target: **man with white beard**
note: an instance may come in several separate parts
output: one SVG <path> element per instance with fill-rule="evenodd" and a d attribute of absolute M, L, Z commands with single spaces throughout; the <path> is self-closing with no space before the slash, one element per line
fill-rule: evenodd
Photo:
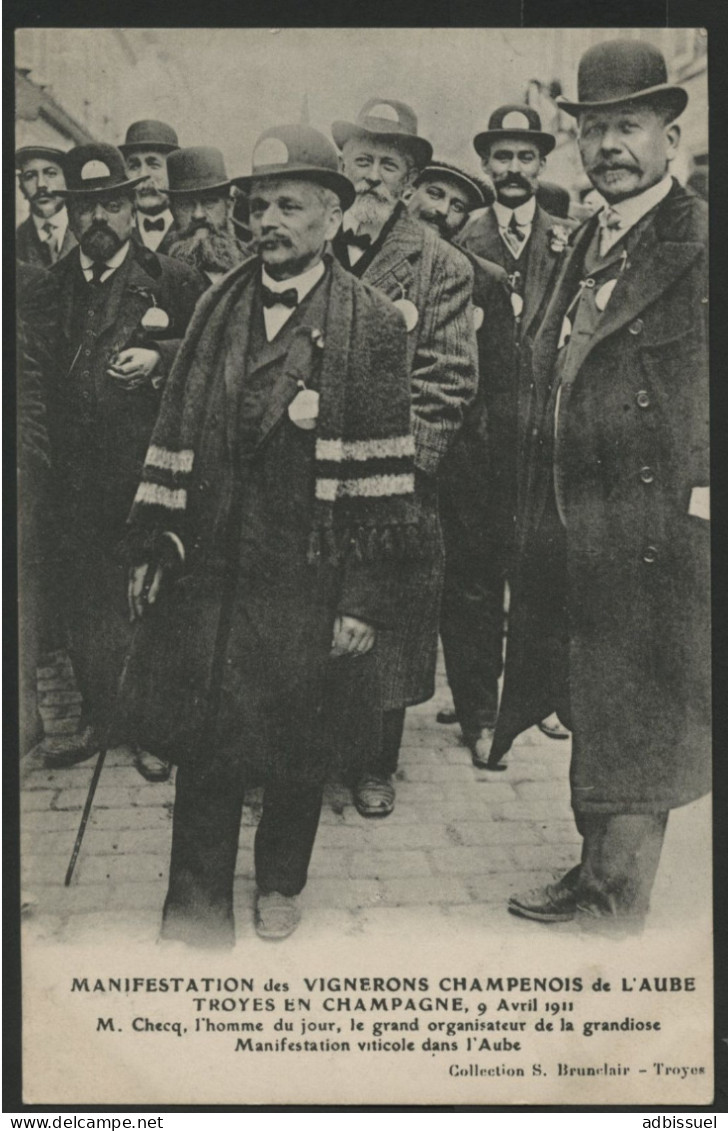
<path fill-rule="evenodd" d="M 333 251 L 343 266 L 387 295 L 401 312 L 408 330 L 408 363 L 410 372 L 421 556 L 416 563 L 401 571 L 397 623 L 379 634 L 379 653 L 384 707 L 380 726 L 373 727 L 371 754 L 358 776 L 354 797 L 358 811 L 365 817 L 386 816 L 395 808 L 392 778 L 397 768 L 406 707 L 430 699 L 434 690 L 439 615 L 444 573 L 444 554 L 437 502 L 439 466 L 462 424 L 465 407 L 474 399 L 477 387 L 477 352 L 471 300 L 474 274 L 469 262 L 431 229 L 408 214 L 402 195 L 432 158 L 432 145 L 417 134 L 417 118 L 411 107 L 397 100 L 369 99 L 354 122 L 336 121 L 331 130 L 341 153 L 342 170 L 353 183 L 357 195 L 333 241 Z"/>
<path fill-rule="evenodd" d="M 167 253 L 172 257 L 179 259 L 203 273 L 213 284 L 251 254 L 235 235 L 232 217 L 231 183 L 227 175 L 222 153 L 214 147 L 188 147 L 173 152 L 167 160 L 170 206 L 174 218 L 176 235 Z"/>

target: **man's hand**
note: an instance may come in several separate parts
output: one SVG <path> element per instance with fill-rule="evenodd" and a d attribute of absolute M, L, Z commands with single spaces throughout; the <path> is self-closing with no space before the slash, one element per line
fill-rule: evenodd
<path fill-rule="evenodd" d="M 157 350 L 135 347 L 120 351 L 113 359 L 107 373 L 124 391 L 131 391 L 146 383 L 149 379 L 159 363 L 160 355 Z"/>
<path fill-rule="evenodd" d="M 334 624 L 331 657 L 339 657 L 347 655 L 364 655 L 372 648 L 376 637 L 376 631 L 374 627 L 354 617 L 342 615 L 336 617 Z"/>
<path fill-rule="evenodd" d="M 149 563 L 130 567 L 128 586 L 128 604 L 131 622 L 141 618 L 147 606 L 153 605 L 157 598 L 165 569 L 161 564 L 156 566 L 154 572 L 151 576 Z"/>

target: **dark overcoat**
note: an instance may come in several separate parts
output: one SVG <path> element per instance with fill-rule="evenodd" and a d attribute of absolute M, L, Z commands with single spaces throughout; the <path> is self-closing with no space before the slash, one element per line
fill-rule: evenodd
<path fill-rule="evenodd" d="M 16 260 L 37 267 L 49 268 L 51 264 L 50 252 L 46 243 L 40 240 L 32 216 L 28 216 L 16 229 L 15 238 Z M 78 244 L 70 228 L 67 226 L 58 258 L 62 258 Z"/>
<path fill-rule="evenodd" d="M 566 605 L 570 715 L 574 736 L 571 781 L 576 812 L 640 812 L 671 808 L 697 798 L 709 788 L 709 524 L 691 503 L 694 488 L 708 486 L 707 207 L 675 183 L 645 226 L 595 330 L 579 373 L 559 414 L 558 443 L 553 444 L 553 375 L 563 317 L 582 280 L 585 253 L 598 223 L 593 218 L 576 235 L 533 345 L 533 370 L 538 406 L 539 433 L 534 440 L 521 536 L 523 552 L 514 590 L 514 618 L 507 652 L 505 689 L 491 757 L 500 757 L 516 735 L 559 705 L 549 701 L 547 685 L 552 657 L 545 654 L 544 641 L 559 639 L 558 612 Z M 554 475 L 560 484 L 566 527 L 554 521 Z"/>
<path fill-rule="evenodd" d="M 334 264 L 321 288 L 292 316 L 297 329 L 318 330 L 324 347 L 301 355 L 301 343 L 312 336 L 288 331 L 289 324 L 251 360 L 251 323 L 262 316 L 257 296 L 258 260 L 242 265 L 209 290 L 199 306 L 165 396 L 185 405 L 184 390 L 205 374 L 205 390 L 186 510 L 174 526 L 185 547 L 185 572 L 144 620 L 132 683 L 140 689 L 131 710 L 141 742 L 177 762 L 201 758 L 214 769 L 221 759 L 228 769 L 264 780 L 321 780 L 329 766 L 323 739 L 324 709 L 338 676 L 356 706 L 352 686 L 362 689 L 359 703 L 369 724 L 379 708 L 375 651 L 359 658 L 330 659 L 334 618 L 342 613 L 381 627 L 390 614 L 396 563 L 362 561 L 350 554 L 338 565 L 307 557 L 314 507 L 316 430 L 301 430 L 286 412 L 299 387 L 293 371 L 312 389 L 357 378 L 353 389 L 367 388 L 366 373 L 376 372 L 370 395 L 387 397 L 377 408 L 384 414 L 397 399 L 406 406 L 408 393 L 404 325 L 390 303 Z M 238 426 L 241 397 L 249 398 L 253 385 L 263 390 L 265 401 L 257 432 L 242 446 Z M 130 526 L 130 545 L 149 537 L 136 511 Z M 369 741 L 370 731 L 363 726 L 357 737 Z"/>
<path fill-rule="evenodd" d="M 396 303 L 402 299 L 415 307 L 417 318 L 407 334 L 407 358 L 410 371 L 415 462 L 418 471 L 417 500 L 420 513 L 421 544 L 425 550 L 420 561 L 401 570 L 396 624 L 381 634 L 379 651 L 385 709 L 399 708 L 427 700 L 433 695 L 440 607 L 444 577 L 444 550 L 438 513 L 437 476 L 441 462 L 462 426 L 466 409 L 475 397 L 477 386 L 477 355 L 472 308 L 473 270 L 464 256 L 398 205 L 394 222 L 372 258 L 365 253 L 361 278 Z"/>

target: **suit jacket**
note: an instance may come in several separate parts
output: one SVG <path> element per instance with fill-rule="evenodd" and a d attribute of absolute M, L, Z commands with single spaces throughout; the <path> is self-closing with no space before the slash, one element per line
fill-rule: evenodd
<path fill-rule="evenodd" d="M 514 611 L 502 712 L 496 735 L 496 750 L 506 750 L 514 735 L 543 716 L 533 713 L 537 687 L 548 669 L 539 641 L 529 637 L 528 628 L 552 599 L 543 584 L 543 545 L 538 535 L 553 507 L 554 465 L 563 488 L 565 521 L 563 570 L 568 581 L 566 598 L 573 747 L 572 788 L 574 807 L 582 811 L 649 811 L 686 803 L 709 788 L 710 646 L 709 621 L 709 524 L 691 509 L 694 488 L 708 485 L 707 206 L 676 183 L 655 210 L 629 251 L 627 262 L 593 335 L 573 386 L 562 388 L 557 442 L 553 437 L 554 376 L 563 317 L 582 280 L 585 254 L 598 223 L 595 217 L 579 231 L 564 262 L 533 346 L 537 417 L 522 533 L 523 555 L 514 591 Z"/>
<path fill-rule="evenodd" d="M 397 215 L 382 244 L 367 264 L 360 277 L 393 301 L 406 300 L 416 308 L 417 321 L 408 334 L 408 358 L 411 374 L 413 420 L 417 467 L 429 475 L 436 475 L 441 460 L 462 425 L 466 407 L 475 397 L 477 386 L 477 352 L 471 302 L 473 273 L 467 259 L 399 205 Z M 334 250 L 345 267 L 349 266 L 345 251 L 334 240 Z"/>
<path fill-rule="evenodd" d="M 16 260 L 35 266 L 46 268 L 52 266 L 48 246 L 40 240 L 32 217 L 28 216 L 18 227 L 15 234 L 16 248 Z M 59 253 L 59 259 L 63 258 L 71 249 L 77 246 L 77 242 L 70 228 L 67 227 Z"/>

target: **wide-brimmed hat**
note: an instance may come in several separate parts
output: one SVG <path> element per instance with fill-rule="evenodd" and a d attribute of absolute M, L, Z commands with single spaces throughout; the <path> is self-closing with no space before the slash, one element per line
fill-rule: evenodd
<path fill-rule="evenodd" d="M 143 181 L 145 176 L 128 179 L 122 153 L 115 147 L 105 143 L 88 143 L 73 148 L 64 155 L 62 164 L 66 183 L 65 189 L 57 191 L 59 195 L 72 196 L 108 193 L 124 189 L 131 189 Z"/>
<path fill-rule="evenodd" d="M 166 123 L 156 120 L 141 120 L 133 123 L 128 128 L 124 144 L 118 147 L 125 156 L 136 150 L 151 150 L 166 153 L 171 152 L 180 148 L 176 131 Z"/>
<path fill-rule="evenodd" d="M 17 170 L 28 161 L 35 159 L 42 159 L 49 160 L 61 166 L 65 155 L 63 150 L 52 147 L 40 145 L 29 145 L 18 148 L 15 152 L 15 166 Z"/>
<path fill-rule="evenodd" d="M 582 57 L 579 64 L 577 81 L 578 101 L 571 101 L 563 97 L 557 99 L 558 105 L 573 116 L 583 111 L 650 99 L 658 99 L 670 108 L 673 119 L 680 116 L 688 101 L 688 93 L 681 87 L 668 83 L 667 69 L 664 57 L 658 49 L 648 42 L 632 40 L 611 40 L 593 46 Z"/>
<path fill-rule="evenodd" d="M 395 100 L 374 98 L 369 100 L 360 111 L 355 122 L 337 120 L 332 125 L 332 134 L 339 149 L 343 149 L 346 142 L 352 138 L 360 138 L 371 137 L 383 139 L 407 150 L 412 156 L 417 168 L 422 168 L 432 160 L 433 148 L 429 141 L 419 136 L 417 132 L 418 126 L 416 114 L 408 104 Z"/>
<path fill-rule="evenodd" d="M 535 143 L 544 157 L 552 151 L 556 143 L 555 136 L 542 130 L 539 113 L 531 107 L 524 104 L 507 104 L 498 108 L 491 114 L 487 130 L 478 133 L 473 140 L 474 148 L 482 158 L 487 158 L 490 147 L 494 142 L 510 137 Z"/>
<path fill-rule="evenodd" d="M 472 209 L 482 207 L 487 203 L 486 194 L 492 198 L 492 194 L 487 194 L 487 186 L 459 168 L 442 161 L 432 161 L 420 172 L 414 182 L 414 186 L 417 187 L 426 182 L 441 179 L 448 180 L 455 183 L 468 194 Z"/>
<path fill-rule="evenodd" d="M 263 132 L 258 139 L 253 151 L 251 173 L 245 176 L 233 178 L 232 183 L 248 192 L 253 180 L 274 177 L 311 180 L 333 190 L 339 198 L 343 210 L 347 210 L 354 201 L 355 191 L 351 181 L 339 171 L 337 153 L 330 141 L 322 133 L 307 125 L 296 124 L 273 127 Z"/>
<path fill-rule="evenodd" d="M 167 160 L 168 190 L 171 195 L 185 194 L 230 188 L 231 182 L 226 170 L 222 153 L 218 148 L 198 146 L 179 149 L 170 154 Z"/>

